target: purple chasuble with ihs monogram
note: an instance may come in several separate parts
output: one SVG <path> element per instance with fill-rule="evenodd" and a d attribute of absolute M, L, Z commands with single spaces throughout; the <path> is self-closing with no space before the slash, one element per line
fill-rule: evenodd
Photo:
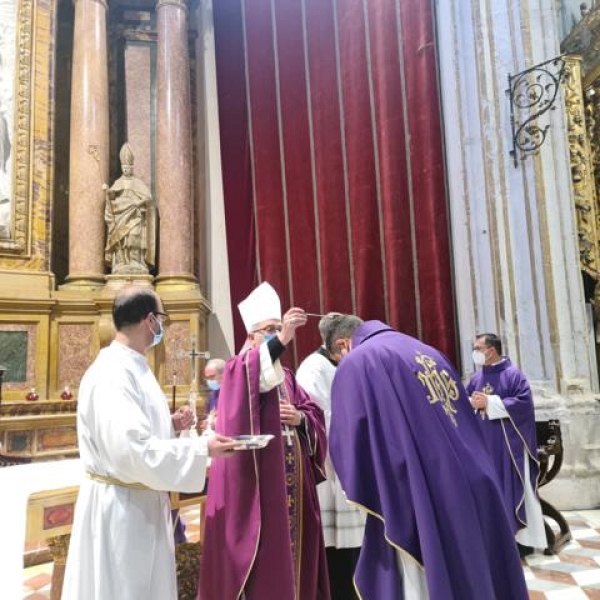
<path fill-rule="evenodd" d="M 352 340 L 352 349 L 339 365 L 332 388 L 332 416 L 329 445 L 332 461 L 349 500 L 368 512 L 364 541 L 355 575 L 355 582 L 362 600 L 403 600 L 402 569 L 398 568 L 398 552 L 407 560 L 414 560 L 423 567 L 431 600 L 526 600 L 528 595 L 516 546 L 497 481 L 485 449 L 482 434 L 466 393 L 454 368 L 440 352 L 377 321 L 367 321 L 357 330 Z"/>

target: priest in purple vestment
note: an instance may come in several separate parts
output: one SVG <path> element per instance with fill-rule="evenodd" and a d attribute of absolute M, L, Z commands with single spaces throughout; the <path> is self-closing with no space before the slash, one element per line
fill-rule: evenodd
<path fill-rule="evenodd" d="M 545 548 L 547 544 L 542 512 L 537 492 L 537 479 L 539 471 L 534 407 L 531 389 L 525 376 L 508 358 L 503 356 L 501 340 L 495 333 L 478 334 L 474 342 L 473 361 L 482 368 L 474 374 L 467 387 L 474 408 L 480 416 L 478 421 L 483 431 L 486 444 L 498 476 L 511 523 L 522 553 L 526 555 L 532 548 Z"/>
<path fill-rule="evenodd" d="M 238 306 L 248 333 L 247 343 L 241 353 L 228 361 L 221 381 L 219 407 L 215 428 L 217 433 L 228 432 L 232 436 L 250 434 L 270 434 L 274 436 L 265 449 L 240 451 L 229 461 L 218 461 L 211 467 L 205 513 L 205 534 L 200 573 L 198 599 L 203 600 L 329 600 L 327 567 L 316 484 L 323 480 L 326 451 L 324 412 L 297 384 L 291 371 L 282 367 L 278 359 L 294 336 L 296 328 L 306 323 L 306 314 L 300 308 L 291 308 L 282 319 L 279 298 L 271 286 L 265 282 Z M 231 462 L 225 469 L 219 462 Z"/>
<path fill-rule="evenodd" d="M 378 321 L 362 322 L 357 316 L 341 316 L 328 341 L 328 349 L 343 354 L 332 386 L 332 414 L 329 445 L 332 460 L 348 499 L 368 513 L 364 540 L 355 575 L 355 584 L 362 600 L 526 600 L 528 596 L 523 573 L 508 517 L 477 419 L 455 369 L 439 351 Z"/>

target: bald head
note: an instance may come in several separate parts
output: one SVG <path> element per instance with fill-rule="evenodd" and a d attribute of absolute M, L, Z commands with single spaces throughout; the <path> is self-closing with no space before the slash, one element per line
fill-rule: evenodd
<path fill-rule="evenodd" d="M 215 358 L 210 360 L 206 363 L 205 370 L 213 370 L 220 373 L 224 372 L 225 364 L 226 364 L 224 360 L 219 358 Z"/>
<path fill-rule="evenodd" d="M 161 311 L 160 300 L 157 294 L 149 288 L 137 286 L 127 286 L 118 292 L 114 299 L 113 308 L 113 320 L 116 330 L 120 331 L 125 328 L 139 323 L 151 313 L 155 313 Z"/>

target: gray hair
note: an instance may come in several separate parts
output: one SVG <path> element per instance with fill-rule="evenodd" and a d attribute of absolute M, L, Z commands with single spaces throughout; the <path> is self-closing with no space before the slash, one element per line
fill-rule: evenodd
<path fill-rule="evenodd" d="M 327 338 L 335 323 L 335 317 L 339 317 L 344 315 L 342 313 L 334 312 L 329 312 L 321 318 L 319 322 L 318 327 L 323 343 L 326 343 Z"/>
<path fill-rule="evenodd" d="M 330 318 L 332 322 L 331 328 L 329 330 L 325 342 L 327 350 L 331 354 L 335 354 L 338 350 L 336 347 L 335 342 L 341 339 L 351 339 L 358 328 L 363 324 L 363 320 L 354 315 L 337 315 Z"/>
<path fill-rule="evenodd" d="M 225 369 L 226 361 L 222 359 L 218 358 L 215 358 L 208 361 L 205 366 L 205 369 L 210 368 L 214 369 L 219 373 L 223 373 L 224 369 Z"/>

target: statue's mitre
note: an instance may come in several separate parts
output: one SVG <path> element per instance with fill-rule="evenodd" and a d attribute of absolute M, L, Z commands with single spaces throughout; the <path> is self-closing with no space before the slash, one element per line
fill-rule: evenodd
<path fill-rule="evenodd" d="M 281 305 L 279 296 L 273 287 L 267 282 L 263 282 L 244 300 L 238 304 L 238 308 L 247 331 L 251 332 L 263 321 L 274 319 L 281 320 Z"/>
<path fill-rule="evenodd" d="M 119 154 L 121 165 L 134 166 L 134 157 L 132 149 L 128 142 L 125 142 L 122 147 Z"/>

